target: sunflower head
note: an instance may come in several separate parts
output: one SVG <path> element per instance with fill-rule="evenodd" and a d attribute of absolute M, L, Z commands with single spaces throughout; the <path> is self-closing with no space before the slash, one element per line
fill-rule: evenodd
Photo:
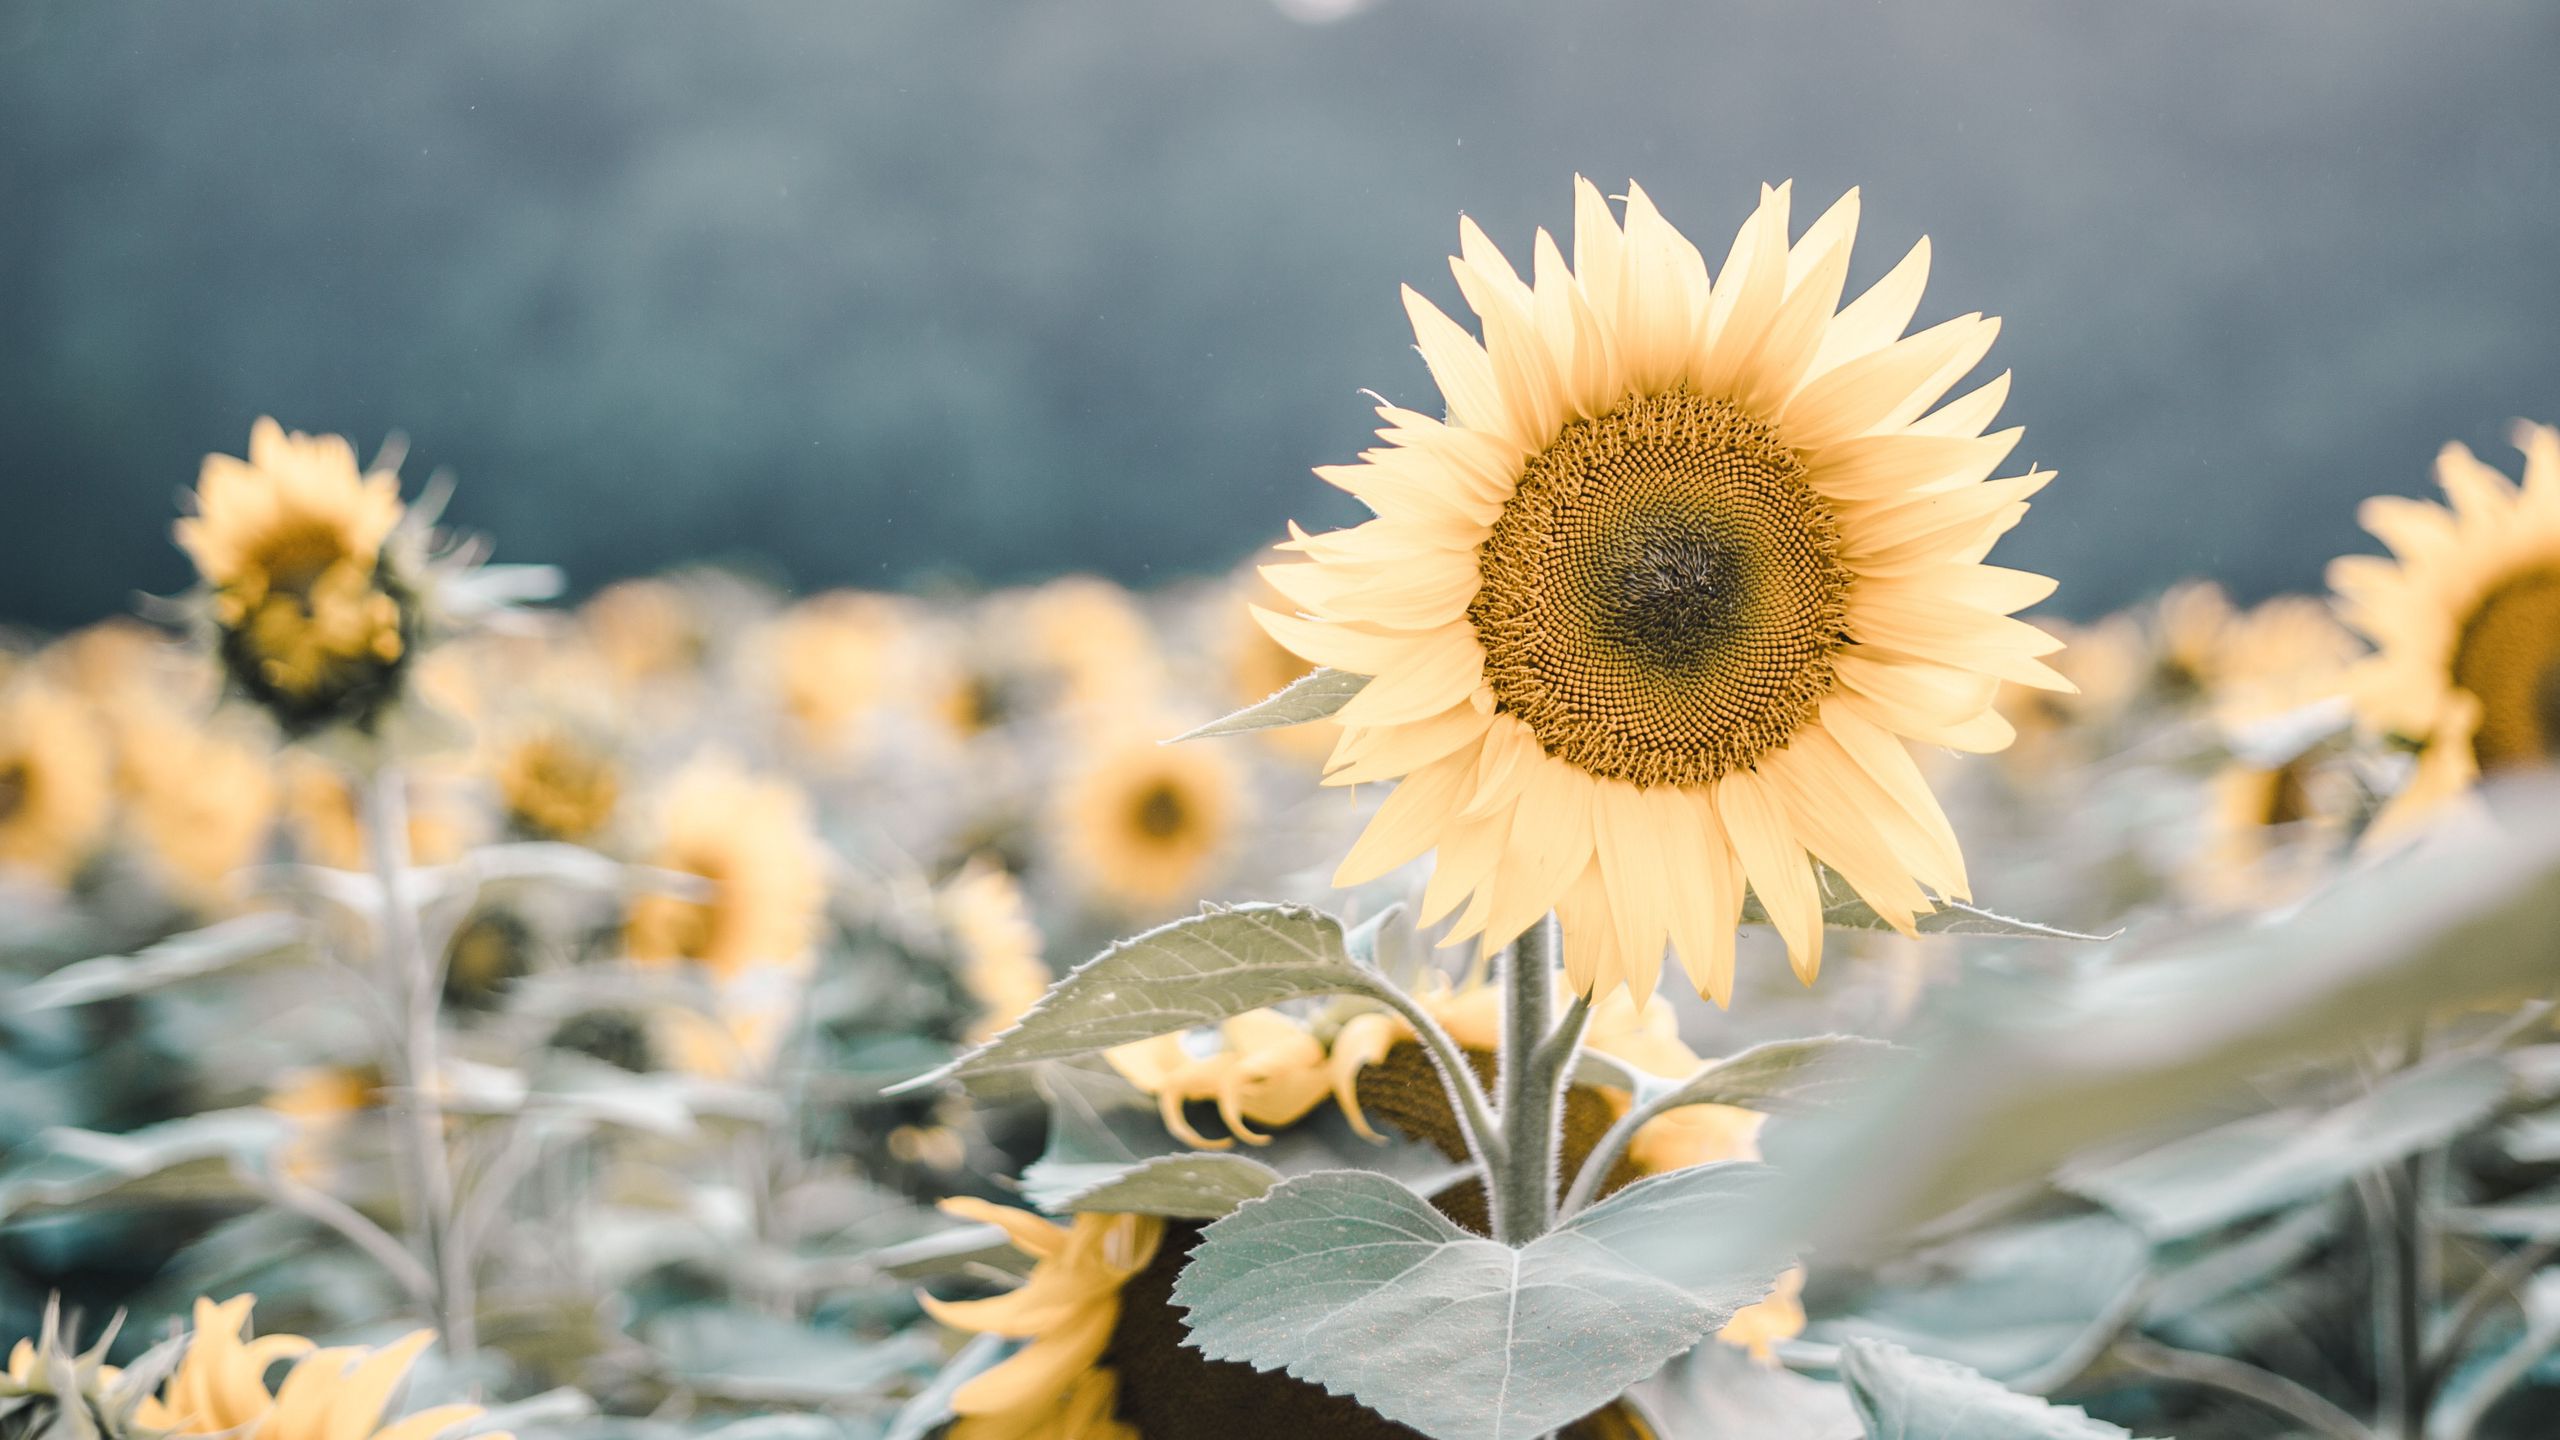
<path fill-rule="evenodd" d="M 1062 1226 L 1025 1212 L 968 1197 L 941 1201 L 943 1210 L 961 1219 L 996 1225 L 1036 1263 L 1032 1276 L 1018 1291 L 984 1300 L 955 1302 L 920 1296 L 928 1313 L 956 1329 L 1029 1341 L 1008 1360 L 970 1380 L 953 1395 L 952 1408 L 959 1417 L 950 1440 L 992 1440 L 1037 1434 L 1061 1440 L 1144 1440 L 1141 1433 L 1117 1418 L 1117 1376 L 1101 1362 L 1120 1316 L 1120 1289 L 1155 1259 L 1166 1225 L 1154 1217 L 1087 1213 Z"/>
<path fill-rule="evenodd" d="M 0 1440 L 156 1440 L 174 1428 L 166 1410 L 153 1392 L 175 1355 L 160 1351 L 128 1372 L 104 1363 L 113 1330 L 88 1351 L 76 1351 L 60 1317 L 58 1301 L 48 1303 L 41 1331 L 37 1337 L 19 1339 L 6 1355 L 6 1368 L 0 1370 Z"/>
<path fill-rule="evenodd" d="M 1423 919 L 1458 915 L 1449 937 L 1499 948 L 1551 909 L 1561 917 L 1575 987 L 1651 994 L 1668 945 L 1703 992 L 1727 1000 L 1744 888 L 1757 892 L 1807 980 L 1819 963 L 1822 905 L 1816 859 L 1899 927 L 1968 887 L 1955 839 L 1903 742 L 1994 751 L 2012 737 L 1992 703 L 2001 682 L 2068 690 L 2039 659 L 2059 643 L 2010 616 L 2051 592 L 2050 580 L 1981 563 L 2049 474 L 1990 480 L 2021 432 L 1985 433 L 2006 395 L 2006 376 L 1941 405 L 1986 352 L 1998 326 L 1973 314 L 1906 336 L 1929 262 L 1925 241 L 1859 300 L 1839 305 L 1859 209 L 1854 192 L 1792 239 L 1789 189 L 1767 190 L 1711 280 L 1705 258 L 1631 185 L 1622 220 L 1586 181 L 1578 185 L 1573 260 L 1542 232 L 1527 280 L 1467 221 L 1452 268 L 1482 340 L 1408 289 L 1405 304 L 1448 411 L 1444 419 L 1385 406 L 1384 446 L 1318 475 L 1365 501 L 1377 517 L 1348 531 L 1292 537 L 1302 561 L 1264 571 L 1297 612 L 1256 611 L 1274 637 L 1304 659 L 1373 678 L 1341 711 L 1329 784 L 1403 778 L 1335 879 L 1358 884 L 1436 848 Z"/>
<path fill-rule="evenodd" d="M 770 637 L 772 676 L 784 709 L 809 744 L 827 749 L 859 740 L 860 725 L 905 687 L 899 664 L 907 626 L 900 606 L 887 596 L 850 591 L 818 595 L 793 607 L 775 622 Z"/>
<path fill-rule="evenodd" d="M 689 960 L 727 978 L 758 964 L 790 964 L 804 959 L 817 938 L 824 900 L 823 855 L 805 795 L 784 780 L 752 776 L 723 756 L 698 758 L 676 776 L 662 802 L 659 839 L 650 863 L 708 881 L 709 895 L 699 900 L 658 893 L 639 896 L 630 907 L 623 936 L 629 955 L 643 962 Z"/>
<path fill-rule="evenodd" d="M 497 788 L 509 828 L 530 838 L 588 844 L 603 834 L 614 817 L 622 792 L 622 769 L 608 747 L 598 739 L 565 726 L 541 726 L 515 736 L 505 744 L 496 761 Z"/>
<path fill-rule="evenodd" d="M 233 903 L 228 877 L 259 859 L 273 830 L 277 811 L 277 782 L 271 745 L 235 727 L 198 722 L 171 705 L 137 702 L 110 722 L 116 739 L 118 784 L 125 802 L 125 829 L 157 865 L 175 894 L 202 910 L 218 910 Z"/>
<path fill-rule="evenodd" d="M 2328 575 L 2344 620 L 2372 641 L 2377 652 L 2356 667 L 2350 693 L 2366 727 L 2419 748 L 2417 774 L 2376 821 L 2373 834 L 2387 837 L 2464 792 L 2481 776 L 2560 764 L 2560 430 L 2520 423 L 2514 439 L 2526 458 L 2521 486 L 2455 444 L 2440 452 L 2436 473 L 2450 506 L 2386 495 L 2366 500 L 2359 518 L 2393 553 L 2393 559 L 2354 555 L 2333 561 Z"/>
<path fill-rule="evenodd" d="M 246 460 L 218 454 L 206 456 L 195 498 L 196 514 L 177 523 L 176 535 L 210 591 L 210 613 L 220 634 L 220 652 L 233 682 L 297 734 L 341 723 L 369 727 L 398 693 L 402 671 L 415 645 L 418 610 L 415 594 L 386 560 L 386 546 L 403 518 L 397 476 L 387 471 L 365 474 L 344 438 L 287 433 L 270 418 L 254 425 Z"/>
<path fill-rule="evenodd" d="M 943 885 L 937 898 L 941 916 L 954 944 L 959 981 L 979 1010 L 965 1037 L 975 1044 L 1012 1025 L 1044 993 L 1053 976 L 1042 957 L 1043 941 L 1019 882 L 1001 866 L 984 857 L 972 860 Z"/>
<path fill-rule="evenodd" d="M 1084 881 L 1087 891 L 1108 906 L 1131 911 L 1158 910 L 1196 896 L 1225 852 L 1239 821 L 1244 799 L 1241 775 L 1219 751 L 1201 746 L 1165 746 L 1141 733 L 1118 739 L 1097 739 L 1059 795 L 1054 844 L 1064 863 Z"/>
<path fill-rule="evenodd" d="M 477 1405 L 450 1405 L 431 1408 L 385 1423 L 385 1407 L 420 1354 L 434 1341 L 433 1332 L 417 1331 L 384 1347 L 317 1348 L 307 1339 L 282 1334 L 248 1339 L 247 1328 L 255 1297 L 243 1295 L 221 1304 L 199 1298 L 185 1352 L 169 1382 L 164 1405 L 180 1435 L 207 1437 L 233 1433 L 261 1440 L 429 1440 L 484 1413 Z M 281 1385 L 270 1391 L 266 1376 L 274 1364 L 293 1362 Z"/>
<path fill-rule="evenodd" d="M 81 870 L 105 834 L 112 808 L 110 756 L 89 708 L 35 674 L 18 676 L 0 695 L 0 870 L 15 871 L 49 885 L 65 885 Z"/>

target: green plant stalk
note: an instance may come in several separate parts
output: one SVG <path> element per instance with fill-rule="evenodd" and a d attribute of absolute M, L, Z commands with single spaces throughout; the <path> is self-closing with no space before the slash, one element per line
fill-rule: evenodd
<path fill-rule="evenodd" d="M 1404 990 L 1390 982 L 1381 986 L 1378 997 L 1405 1020 L 1432 1061 L 1452 1105 L 1464 1140 L 1485 1175 L 1489 1207 L 1493 1202 L 1494 1188 L 1492 1178 L 1503 1166 L 1504 1142 L 1489 1101 L 1464 1053 L 1444 1027 Z"/>
<path fill-rule="evenodd" d="M 1506 989 L 1502 1041 L 1497 1070 L 1503 1154 L 1489 1190 L 1495 1240 L 1521 1246 L 1546 1233 L 1555 1224 L 1561 1137 L 1560 1114 L 1563 1083 L 1588 1017 L 1588 1002 L 1577 996 L 1559 1023 L 1551 1016 L 1558 934 L 1555 919 L 1547 915 L 1524 932 L 1509 954 L 1503 978 Z"/>
<path fill-rule="evenodd" d="M 411 892 L 405 776 L 396 764 L 378 766 L 364 807 L 369 852 L 381 891 L 376 930 L 382 981 L 398 1018 L 399 1041 L 386 1065 L 398 1085 L 399 1141 L 411 1190 L 405 1208 L 413 1238 L 435 1278 L 437 1320 L 448 1355 L 460 1363 L 476 1352 L 476 1298 L 472 1258 L 454 1234 L 456 1197 L 438 1093 L 438 1025 L 442 985 L 441 960 L 422 945 L 418 907 Z"/>

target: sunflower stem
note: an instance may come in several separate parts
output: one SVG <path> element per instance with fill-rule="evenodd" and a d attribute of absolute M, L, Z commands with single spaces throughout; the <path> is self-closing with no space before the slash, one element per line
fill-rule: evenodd
<path fill-rule="evenodd" d="M 385 1065 L 396 1082 L 397 1129 L 411 1191 L 405 1207 L 412 1237 L 436 1281 L 435 1310 L 447 1352 L 459 1364 L 476 1351 L 476 1299 L 471 1258 L 454 1237 L 455 1193 L 438 1086 L 439 1011 L 442 987 L 441 960 L 423 945 L 418 903 L 410 887 L 406 777 L 396 764 L 377 766 L 364 805 L 368 848 L 381 893 L 377 935 L 382 982 L 399 1020 L 400 1041 Z"/>
<path fill-rule="evenodd" d="M 1503 1156 L 1490 1188 L 1491 1218 L 1497 1241 L 1522 1246 L 1547 1232 L 1554 1222 L 1559 1162 L 1561 1081 L 1587 1015 L 1588 1005 L 1577 998 L 1561 1026 L 1551 1023 L 1555 960 L 1558 947 L 1555 920 L 1548 915 L 1529 927 L 1510 950 L 1505 972 L 1506 992 L 1498 1081 Z M 1567 1030 L 1572 1034 L 1561 1045 L 1552 1042 Z"/>

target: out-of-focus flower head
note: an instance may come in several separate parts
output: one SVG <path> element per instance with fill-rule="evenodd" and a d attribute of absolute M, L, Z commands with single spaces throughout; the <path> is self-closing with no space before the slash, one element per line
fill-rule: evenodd
<path fill-rule="evenodd" d="M 824 896 L 824 856 L 805 795 L 784 779 L 751 775 L 731 759 L 717 753 L 700 756 L 678 773 L 660 802 L 657 839 L 649 861 L 658 867 L 699 877 L 709 883 L 710 895 L 702 901 L 653 892 L 632 901 L 623 938 L 629 954 L 640 961 L 692 961 L 725 978 L 757 965 L 794 965 L 806 959 L 818 935 Z"/>
<path fill-rule="evenodd" d="M 403 1378 L 435 1337 L 432 1331 L 417 1331 L 384 1347 L 319 1348 L 299 1336 L 246 1337 L 254 1296 L 243 1295 L 221 1304 L 199 1298 L 186 1351 L 167 1387 L 164 1408 L 179 1435 L 190 1437 L 234 1436 L 242 1440 L 429 1440 L 485 1413 L 478 1406 L 457 1404 L 431 1408 L 385 1423 L 385 1410 Z M 281 1385 L 271 1392 L 265 1379 L 272 1366 L 285 1359 L 293 1362 Z"/>
<path fill-rule="evenodd" d="M 1136 912 L 1156 911 L 1198 896 L 1228 849 L 1246 803 L 1242 777 L 1231 758 L 1216 747 L 1198 744 L 1162 745 L 1155 738 L 1162 728 L 1125 728 L 1091 739 L 1059 789 L 1052 825 L 1052 850 L 1087 895 L 1107 908 Z"/>
<path fill-rule="evenodd" d="M 911 627 L 904 605 L 891 596 L 853 591 L 838 591 L 811 597 L 787 610 L 768 627 L 766 660 L 774 689 L 803 742 L 820 751 L 837 751 L 864 743 L 866 727 L 884 705 L 907 694 L 912 688 L 906 660 Z"/>
<path fill-rule="evenodd" d="M 1033 667 L 1054 687 L 1059 704 L 1071 718 L 1098 717 L 1106 721 L 1157 694 L 1163 679 L 1163 659 L 1155 631 L 1136 601 L 1124 589 L 1094 576 L 1069 576 L 1050 582 L 997 608 L 1013 611 L 1013 631 Z"/>
<path fill-rule="evenodd" d="M 500 803 L 510 829 L 529 838 L 589 844 L 605 833 L 615 817 L 623 788 L 622 766 L 601 738 L 563 723 L 522 728 L 498 740 L 494 774 Z"/>
<path fill-rule="evenodd" d="M 280 1076 L 265 1099 L 265 1107 L 289 1119 L 293 1128 L 279 1158 L 287 1175 L 308 1183 L 325 1186 L 334 1168 L 337 1144 L 356 1119 L 381 1104 L 381 1079 L 379 1072 L 342 1065 L 302 1067 Z"/>
<path fill-rule="evenodd" d="M 220 634 L 220 651 L 233 682 L 296 734 L 342 723 L 368 730 L 398 696 L 403 672 L 418 638 L 417 576 L 404 574 L 389 545 L 404 516 L 397 475 L 389 468 L 361 471 L 353 447 L 342 437 L 287 432 L 264 416 L 253 427 L 246 460 L 214 453 L 204 459 L 193 516 L 179 520 L 175 533 L 209 590 L 209 613 Z"/>
<path fill-rule="evenodd" d="M 2368 730 L 2418 747 L 2415 774 L 2375 820 L 2368 839 L 2386 844 L 2467 793 L 2482 775 L 2549 767 L 2560 760 L 2560 429 L 2519 423 L 2513 439 L 2526 458 L 2520 487 L 2457 443 L 2440 452 L 2435 472 L 2451 506 L 2380 495 L 2364 502 L 2359 518 L 2393 553 L 2393 558 L 2349 556 L 2332 561 L 2328 577 L 2345 621 L 2373 641 L 2377 652 L 2357 666 L 2352 683 L 2357 715 Z"/>
<path fill-rule="evenodd" d="M 23 673 L 0 691 L 0 867 L 50 886 L 67 885 L 99 847 L 111 820 L 112 799 L 109 749 L 88 707 L 36 673 Z"/>
<path fill-rule="evenodd" d="M 307 752 L 290 751 L 280 764 L 283 814 L 297 851 L 310 863 L 340 869 L 368 869 L 371 863 L 357 788 L 344 768 Z M 460 777 L 438 767 L 424 767 L 409 778 L 407 840 L 413 863 L 443 865 L 459 857 L 473 838 L 477 819 L 461 794 Z"/>
<path fill-rule="evenodd" d="M 1019 882 L 999 865 L 983 857 L 972 860 L 943 885 L 937 898 L 940 913 L 955 945 L 959 979 L 979 1010 L 966 1035 L 972 1043 L 982 1041 L 1013 1024 L 1044 992 L 1053 976 L 1042 958 L 1043 939 Z"/>

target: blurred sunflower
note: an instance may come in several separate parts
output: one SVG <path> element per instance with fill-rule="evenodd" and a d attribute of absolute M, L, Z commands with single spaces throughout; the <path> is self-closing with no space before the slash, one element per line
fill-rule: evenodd
<path fill-rule="evenodd" d="M 1155 693 L 1161 678 L 1162 657 L 1153 626 L 1128 591 L 1093 576 L 1066 576 L 1042 586 L 1015 600 L 1012 630 L 1029 661 L 1055 683 L 1058 701 L 1074 719 L 1106 715 Z"/>
<path fill-rule="evenodd" d="M 509 828 L 530 838 L 583 844 L 595 841 L 612 822 L 621 797 L 622 778 L 619 766 L 605 744 L 564 724 L 530 727 L 502 744 L 494 768 L 500 800 Z"/>
<path fill-rule="evenodd" d="M 960 983 L 979 1008 L 965 1036 L 971 1043 L 981 1042 L 1013 1024 L 1045 991 L 1053 976 L 1042 957 L 1043 940 L 1018 881 L 1000 866 L 986 859 L 972 860 L 942 886 L 937 898 L 942 917 L 955 943 Z"/>
<path fill-rule="evenodd" d="M 115 1326 L 88 1351 L 75 1353 L 55 1302 L 48 1305 L 40 1334 L 15 1341 L 0 1372 L 0 1434 L 36 1440 L 87 1436 L 87 1440 L 153 1440 L 174 1430 L 173 1420 L 153 1390 L 157 1385 L 150 1372 L 131 1372 L 104 1363 Z"/>
<path fill-rule="evenodd" d="M 89 709 L 39 676 L 19 676 L 0 697 L 0 869 L 18 871 L 53 886 L 68 884 L 95 851 L 110 821 L 112 799 L 109 752 Z"/>
<path fill-rule="evenodd" d="M 1154 911 L 1197 896 L 1232 839 L 1245 803 L 1243 778 L 1229 759 L 1213 747 L 1165 746 L 1141 732 L 1117 739 L 1096 739 L 1060 789 L 1054 821 L 1054 848 L 1091 894 L 1113 908 Z"/>
<path fill-rule="evenodd" d="M 219 910 L 232 903 L 226 880 L 261 857 L 274 826 L 278 804 L 274 756 L 269 747 L 234 728 L 196 723 L 171 706 L 137 703 L 112 721 L 126 829 L 180 897 L 201 910 Z"/>
<path fill-rule="evenodd" d="M 2382 840 L 2401 833 L 2470 789 L 2481 776 L 2552 765 L 2560 756 L 2560 430 L 2519 423 L 2513 441 L 2526 458 L 2521 488 L 2457 443 L 2443 448 L 2435 471 L 2451 507 L 2389 495 L 2367 499 L 2358 517 L 2394 557 L 2348 556 L 2332 561 L 2328 577 L 2346 622 L 2372 640 L 2378 652 L 2355 668 L 2352 694 L 2359 717 L 2369 728 L 2419 747 L 2416 774 L 2375 820 L 2370 836 Z"/>
<path fill-rule="evenodd" d="M 824 898 L 824 858 L 806 797 L 786 780 L 752 776 L 723 756 L 696 758 L 674 778 L 662 803 L 659 839 L 650 863 L 709 881 L 711 894 L 702 902 L 654 892 L 633 900 L 623 934 L 629 956 L 642 961 L 690 960 L 725 978 L 757 965 L 804 960 L 817 937 Z"/>
<path fill-rule="evenodd" d="M 2303 743 L 2288 753 L 2260 756 L 2251 742 L 2255 733 L 2323 703 L 2342 704 L 2351 667 L 2361 648 L 2322 603 L 2307 597 L 2283 596 L 2230 616 L 2215 638 L 2205 705 L 2236 753 L 2210 778 L 2203 839 L 2191 886 L 2206 904 L 2225 907 L 2262 906 L 2294 898 L 2320 877 L 2327 842 L 2342 833 L 2356 800 L 2350 779 L 2324 763 L 2322 748 Z"/>
<path fill-rule="evenodd" d="M 435 1335 L 421 1330 L 381 1348 L 317 1348 L 306 1338 L 278 1335 L 247 1339 L 245 1332 L 255 1297 L 244 1295 L 220 1304 L 200 1298 L 195 1305 L 193 1334 L 165 1392 L 165 1409 L 178 1436 L 233 1436 L 240 1440 L 430 1440 L 485 1413 L 479 1406 L 458 1404 L 429 1408 L 384 1425 L 384 1412 L 392 1394 Z M 270 1393 L 265 1376 L 273 1365 L 285 1359 L 294 1362 L 281 1385 Z M 511 1440 L 496 1434 L 486 1440 Z"/>
<path fill-rule="evenodd" d="M 277 1157 L 286 1174 L 305 1183 L 326 1186 L 334 1169 L 336 1149 L 341 1138 L 356 1121 L 381 1103 L 382 1078 L 378 1071 L 335 1065 L 299 1068 L 280 1076 L 264 1101 L 265 1107 L 290 1121 L 294 1130 Z"/>
<path fill-rule="evenodd" d="M 901 651 L 907 628 L 901 606 L 888 596 L 841 590 L 809 598 L 792 607 L 773 623 L 769 637 L 773 681 L 784 709 L 808 744 L 824 750 L 860 742 L 860 726 L 904 688 Z"/>
<path fill-rule="evenodd" d="M 959 1330 L 1025 1339 L 1029 1344 L 956 1391 L 950 1440 L 1250 1440 L 1264 1436 L 1323 1436 L 1330 1440 L 1412 1440 L 1420 1433 L 1385 1420 L 1352 1401 L 1285 1374 L 1209 1359 L 1187 1346 L 1181 1313 L 1171 1302 L 1172 1285 L 1202 1226 L 1133 1215 L 1080 1214 L 1063 1226 L 1020 1210 L 957 1197 L 941 1203 L 948 1214 L 1000 1227 L 1015 1246 L 1038 1261 L 1029 1279 L 1014 1291 L 984 1301 L 952 1302 L 921 1296 L 928 1313 Z M 1563 1431 L 1566 1440 L 1652 1435 L 1614 1406 Z"/>
<path fill-rule="evenodd" d="M 1573 266 L 1542 233 L 1529 283 L 1466 221 L 1453 271 L 1487 338 L 1481 343 L 1408 288 L 1405 303 L 1450 413 L 1446 421 L 1385 406 L 1385 447 L 1317 473 L 1364 500 L 1378 517 L 1353 529 L 1289 541 L 1308 561 L 1265 570 L 1302 613 L 1256 612 L 1280 642 L 1308 660 L 1374 678 L 1344 709 L 1329 784 L 1402 778 L 1335 878 L 1356 885 L 1437 849 L 1423 919 L 1460 915 L 1448 938 L 1502 947 L 1551 909 L 1563 918 L 1567 969 L 1578 991 L 1653 993 L 1667 942 L 1702 993 L 1729 1001 L 1744 885 L 1757 893 L 1805 980 L 1817 973 L 1823 935 L 1819 859 L 1897 927 L 1969 890 L 1958 843 L 1902 738 L 1985 752 L 2012 738 L 1992 704 L 1999 682 L 2068 689 L 2038 658 L 2060 643 L 2009 615 L 2049 595 L 2050 579 L 1980 563 L 2050 474 L 1989 481 L 2022 432 L 1983 434 L 2007 394 L 2007 375 L 1931 411 L 1989 349 L 1997 323 L 1971 314 L 1903 338 L 1926 276 L 1926 241 L 1855 303 L 1838 309 L 1859 207 L 1853 191 L 1789 246 L 1790 189 L 1766 190 L 1711 286 L 1704 258 L 1630 185 L 1623 228 L 1595 187 L 1579 181 Z"/>
<path fill-rule="evenodd" d="M 711 645 L 693 597 L 678 583 L 665 577 L 616 582 L 597 592 L 580 610 L 579 621 L 589 647 L 613 678 L 627 687 L 692 678 L 702 665 Z"/>
<path fill-rule="evenodd" d="M 195 496 L 196 514 L 177 523 L 174 534 L 211 591 L 210 613 L 221 634 L 220 651 L 234 683 L 297 734 L 341 721 L 368 727 L 397 693 L 401 669 L 412 648 L 416 605 L 402 581 L 384 563 L 385 547 L 404 516 L 396 473 L 360 471 L 353 447 L 341 437 L 289 433 L 264 416 L 253 427 L 246 460 L 218 454 L 206 456 Z"/>

